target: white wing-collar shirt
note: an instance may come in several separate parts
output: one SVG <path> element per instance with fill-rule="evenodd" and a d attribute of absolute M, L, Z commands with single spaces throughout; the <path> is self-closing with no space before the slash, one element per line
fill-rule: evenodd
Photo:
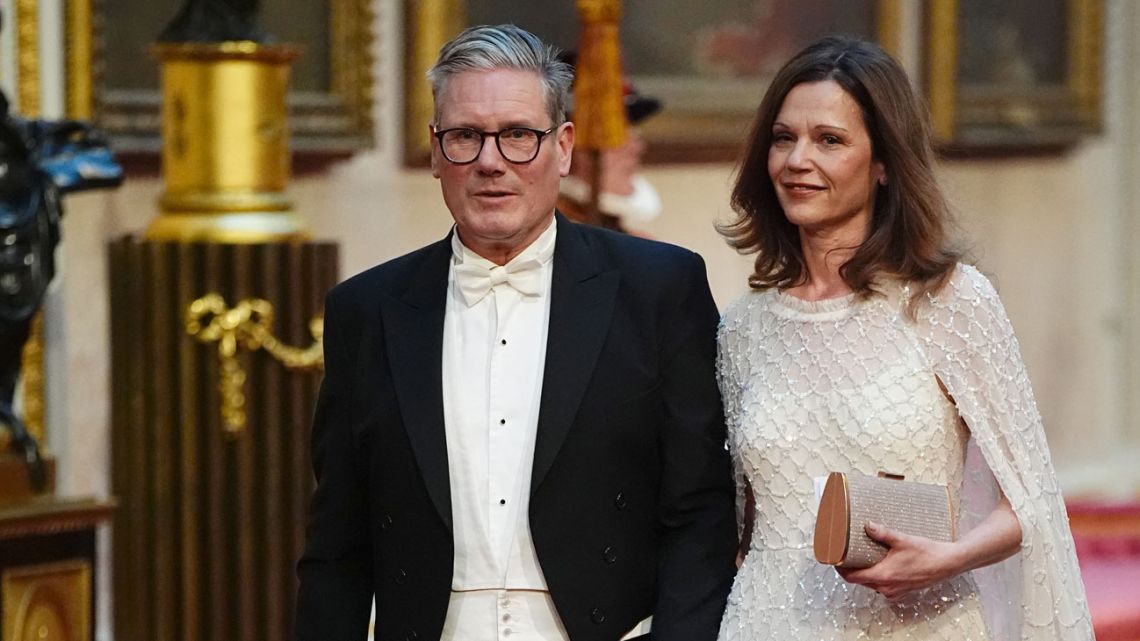
<path fill-rule="evenodd" d="M 452 590 L 547 590 L 530 533 L 528 511 L 532 465 L 545 360 L 556 227 L 552 217 L 550 225 L 527 249 L 501 267 L 467 249 L 453 229 L 442 355 L 443 398 L 455 546 Z M 466 278 L 471 272 L 487 274 L 489 282 Z M 524 278 L 518 289 L 510 284 L 515 277 Z"/>

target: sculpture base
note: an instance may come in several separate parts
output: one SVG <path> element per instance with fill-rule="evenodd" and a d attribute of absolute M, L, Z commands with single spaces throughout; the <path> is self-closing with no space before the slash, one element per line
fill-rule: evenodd
<path fill-rule="evenodd" d="M 43 491 L 37 493 L 31 485 L 26 464 L 20 456 L 9 452 L 2 452 L 0 456 L 0 506 L 30 500 L 38 495 L 49 495 L 54 494 L 56 474 L 56 463 L 54 457 L 44 454 L 43 460 L 47 474 L 47 484 Z"/>
<path fill-rule="evenodd" d="M 114 504 L 91 499 L 67 500 L 46 496 L 15 505 L 0 507 L 0 639 L 17 641 L 27 639 L 48 639 L 64 641 L 92 641 L 94 634 L 95 528 L 110 519 Z"/>

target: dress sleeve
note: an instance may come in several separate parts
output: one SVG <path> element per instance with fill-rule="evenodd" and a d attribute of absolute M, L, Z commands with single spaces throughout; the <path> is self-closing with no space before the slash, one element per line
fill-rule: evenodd
<path fill-rule="evenodd" d="M 1023 535 L 1020 552 L 1007 561 L 975 572 L 995 641 L 1040 640 L 1088 641 L 1093 638 L 1091 622 L 1063 499 L 1030 383 L 1009 319 L 991 283 L 973 267 L 959 265 L 946 287 L 923 303 L 918 318 L 920 340 L 934 370 L 948 390 L 971 433 L 962 498 L 962 525 L 965 530 L 989 513 L 996 502 L 998 486 L 1007 497 L 1020 523 Z"/>
<path fill-rule="evenodd" d="M 739 368 L 739 357 L 745 353 L 744 346 L 739 343 L 745 338 L 738 328 L 743 321 L 742 316 L 746 308 L 745 301 L 741 300 L 729 306 L 723 317 L 718 332 L 717 367 L 717 379 L 725 411 L 727 434 L 726 445 L 730 454 L 736 491 L 736 516 L 738 541 L 743 535 L 745 524 L 747 480 L 740 452 L 741 450 L 739 441 L 743 385 L 743 374 Z"/>

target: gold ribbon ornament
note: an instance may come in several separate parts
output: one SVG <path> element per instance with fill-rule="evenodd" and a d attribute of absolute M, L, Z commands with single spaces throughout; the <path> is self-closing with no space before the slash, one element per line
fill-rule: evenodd
<path fill-rule="evenodd" d="M 227 307 L 225 299 L 220 294 L 210 293 L 192 302 L 187 309 L 185 318 L 186 332 L 200 342 L 205 344 L 217 342 L 220 362 L 219 383 L 223 428 L 228 437 L 235 438 L 241 434 L 247 423 L 244 387 L 247 375 L 237 357 L 239 347 L 251 352 L 262 348 L 289 370 L 309 370 L 323 367 L 323 316 L 319 315 L 310 320 L 309 328 L 315 342 L 302 349 L 284 344 L 273 335 L 274 308 L 271 303 L 263 299 L 253 298 L 241 300 L 232 308 Z"/>

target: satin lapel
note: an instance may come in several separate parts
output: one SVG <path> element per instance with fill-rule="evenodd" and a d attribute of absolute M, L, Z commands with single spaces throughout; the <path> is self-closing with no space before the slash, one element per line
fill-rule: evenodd
<path fill-rule="evenodd" d="M 388 298 L 382 302 L 385 342 L 395 389 L 404 425 L 429 494 L 444 522 L 451 528 L 452 517 L 442 391 L 442 353 L 448 270 L 451 253 L 449 241 L 445 240 L 432 246 L 417 269 L 410 275 L 407 288 L 401 296 Z"/>
<path fill-rule="evenodd" d="M 559 215 L 551 293 L 551 305 L 544 373 L 531 482 L 532 495 L 540 485 L 549 470 L 573 423 L 609 328 L 619 279 L 618 271 L 603 265 L 577 226 Z"/>

